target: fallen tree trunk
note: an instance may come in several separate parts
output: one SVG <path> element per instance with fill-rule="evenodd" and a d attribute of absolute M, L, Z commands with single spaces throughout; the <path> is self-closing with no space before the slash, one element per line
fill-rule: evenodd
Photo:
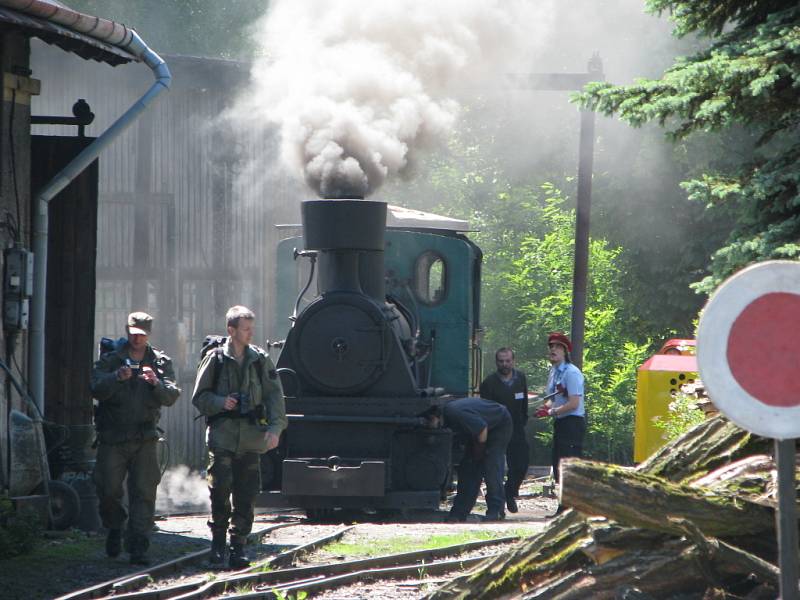
<path fill-rule="evenodd" d="M 558 599 L 599 598 L 633 600 L 694 597 L 776 597 L 779 570 L 764 558 L 775 562 L 777 545 L 772 494 L 775 475 L 771 457 L 772 441 L 745 432 L 721 417 L 712 418 L 669 444 L 635 469 L 575 459 L 562 460 L 560 499 L 562 506 L 572 507 L 548 525 L 544 531 L 498 557 L 489 559 L 472 572 L 454 579 L 428 597 L 438 600 L 454 598 L 495 598 Z"/>
<path fill-rule="evenodd" d="M 589 515 L 603 515 L 626 526 L 641 527 L 678 535 L 683 533 L 669 518 L 673 517 L 691 520 L 705 535 L 728 538 L 765 533 L 774 537 L 775 523 L 773 509 L 732 496 L 716 493 L 710 490 L 675 484 L 633 469 L 585 460 L 570 458 L 561 462 L 561 503 Z"/>
<path fill-rule="evenodd" d="M 677 520 L 672 525 L 684 535 L 677 537 L 642 529 L 624 528 L 602 519 L 588 520 L 569 509 L 541 534 L 519 544 L 509 553 L 490 559 L 472 573 L 456 578 L 428 597 L 435 600 L 460 598 L 487 599 L 519 595 L 527 599 L 620 599 L 627 588 L 636 591 L 640 597 L 666 598 L 691 593 L 703 594 L 707 589 L 722 588 L 746 592 L 759 585 L 768 592 L 777 590 L 778 569 L 772 565 L 733 546 L 712 538 L 707 538 L 689 522 Z"/>
<path fill-rule="evenodd" d="M 639 472 L 658 477 L 674 482 L 689 482 L 725 465 L 750 455 L 759 454 L 770 454 L 772 445 L 771 441 L 743 430 L 720 415 L 703 422 L 664 446 L 637 467 Z"/>
<path fill-rule="evenodd" d="M 749 590 L 758 585 L 762 592 L 769 593 L 765 597 L 776 597 L 778 573 L 777 568 L 717 540 L 704 540 L 703 545 L 696 545 L 684 540 L 675 539 L 658 550 L 632 551 L 602 565 L 590 566 L 581 572 L 572 573 L 558 581 L 541 586 L 524 594 L 525 600 L 580 600 L 588 598 L 613 600 L 620 597 L 629 588 L 653 598 L 685 597 L 689 594 L 702 594 L 710 589 L 736 589 Z"/>
<path fill-rule="evenodd" d="M 591 542 L 591 527 L 586 519 L 574 511 L 567 511 L 555 520 L 542 532 L 522 542 L 509 552 L 493 559 L 472 573 L 455 578 L 429 596 L 432 600 L 470 598 L 494 598 L 529 586 L 533 587 L 550 580 L 562 578 L 566 573 L 582 571 L 591 560 L 579 550 Z"/>

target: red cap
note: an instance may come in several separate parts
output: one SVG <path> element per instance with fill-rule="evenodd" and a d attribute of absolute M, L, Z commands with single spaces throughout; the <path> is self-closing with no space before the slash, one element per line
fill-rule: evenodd
<path fill-rule="evenodd" d="M 568 337 L 562 333 L 558 332 L 554 332 L 549 334 L 548 341 L 548 345 L 552 343 L 557 343 L 562 345 L 566 348 L 568 352 L 572 352 L 572 346 L 570 341 Z"/>

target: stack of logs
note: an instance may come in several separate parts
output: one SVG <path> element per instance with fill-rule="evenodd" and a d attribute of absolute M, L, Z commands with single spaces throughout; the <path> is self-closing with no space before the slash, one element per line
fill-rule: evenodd
<path fill-rule="evenodd" d="M 436 600 L 457 598 L 598 599 L 745 598 L 751 600 L 777 598 L 779 587 L 778 552 L 775 517 L 777 480 L 772 455 L 773 441 L 749 434 L 718 415 L 710 418 L 666 446 L 634 469 L 573 458 L 562 461 L 560 501 L 565 510 L 540 533 L 518 544 L 513 550 L 485 562 L 477 570 L 452 580 L 428 597 Z"/>

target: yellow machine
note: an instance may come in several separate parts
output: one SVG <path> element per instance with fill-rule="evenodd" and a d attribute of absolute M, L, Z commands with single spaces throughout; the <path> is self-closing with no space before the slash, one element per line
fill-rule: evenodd
<path fill-rule="evenodd" d="M 666 342 L 659 351 L 639 367 L 637 375 L 637 389 L 634 440 L 634 462 L 638 463 L 644 460 L 665 443 L 661 431 L 653 422 L 654 417 L 664 417 L 668 415 L 668 407 L 675 394 L 680 391 L 680 386 L 694 381 L 697 377 L 697 363 L 695 353 L 695 340 L 681 339 L 671 339 Z"/>

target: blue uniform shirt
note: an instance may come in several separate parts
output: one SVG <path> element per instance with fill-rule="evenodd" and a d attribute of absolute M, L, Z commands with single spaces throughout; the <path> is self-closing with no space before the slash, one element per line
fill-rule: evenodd
<path fill-rule="evenodd" d="M 511 417 L 506 407 L 496 402 L 477 397 L 466 397 L 446 403 L 443 409 L 445 423 L 457 434 L 461 434 L 468 438 L 473 439 L 486 427 L 489 435 L 494 429 L 506 426 L 511 427 Z"/>
<path fill-rule="evenodd" d="M 547 394 L 554 393 L 561 384 L 567 392 L 555 396 L 552 401 L 552 406 L 556 408 L 567 403 L 569 396 L 579 396 L 580 398 L 578 406 L 575 410 L 557 417 L 562 418 L 568 416 L 585 416 L 584 397 L 584 378 L 581 372 L 576 366 L 565 361 L 552 367 L 548 379 Z"/>

